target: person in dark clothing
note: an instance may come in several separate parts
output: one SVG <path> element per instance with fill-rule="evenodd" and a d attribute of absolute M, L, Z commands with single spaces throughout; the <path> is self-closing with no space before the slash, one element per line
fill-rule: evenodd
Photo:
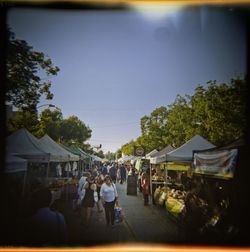
<path fill-rule="evenodd" d="M 104 176 L 107 175 L 108 172 L 106 164 L 105 166 L 104 164 L 101 170 L 101 174 Z"/>
<path fill-rule="evenodd" d="M 96 191 L 97 190 L 94 178 L 93 176 L 90 176 L 90 178 L 88 178 L 86 184 L 85 182 L 84 189 L 86 190 L 85 193 L 84 199 L 83 199 L 81 204 L 82 208 L 82 217 L 81 224 L 88 226 L 89 224 L 90 219 L 91 211 L 95 204 L 94 195 L 94 191 Z"/>
<path fill-rule="evenodd" d="M 141 178 L 141 185 L 144 198 L 144 205 L 147 206 L 149 202 L 150 184 L 150 179 L 149 168 L 148 170 L 142 173 Z"/>
<path fill-rule="evenodd" d="M 100 195 L 100 190 L 103 183 L 103 181 L 101 177 L 102 176 L 97 176 L 95 180 L 97 189 L 98 199 L 97 206 L 99 214 L 100 213 L 104 210 L 103 209 Z"/>
<path fill-rule="evenodd" d="M 47 188 L 41 188 L 33 193 L 31 201 L 33 206 L 36 210 L 34 214 L 27 220 L 26 227 L 26 234 L 27 236 L 24 241 L 31 245 L 47 246 L 52 245 L 60 245 L 67 240 L 67 235 L 66 226 L 65 222 L 64 217 L 61 213 L 53 211 L 49 208 L 51 202 L 52 196 L 51 191 Z"/>
<path fill-rule="evenodd" d="M 110 168 L 109 173 L 109 174 L 114 184 L 116 183 L 117 173 L 117 167 L 114 165 Z"/>
<path fill-rule="evenodd" d="M 126 181 L 126 169 L 124 165 L 120 166 L 120 184 L 123 184 L 124 181 Z"/>

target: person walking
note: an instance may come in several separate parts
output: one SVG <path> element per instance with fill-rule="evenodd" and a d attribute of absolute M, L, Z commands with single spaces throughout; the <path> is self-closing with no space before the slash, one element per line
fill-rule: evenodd
<path fill-rule="evenodd" d="M 98 198 L 97 206 L 99 214 L 100 213 L 103 211 L 102 206 L 100 194 L 101 187 L 103 183 L 103 180 L 100 174 L 99 176 L 97 176 L 95 181 L 96 183 Z"/>
<path fill-rule="evenodd" d="M 141 186 L 144 199 L 144 205 L 147 206 L 149 202 L 149 192 L 150 192 L 149 188 L 150 184 L 150 180 L 149 169 L 148 169 L 142 173 L 141 178 Z"/>
<path fill-rule="evenodd" d="M 81 177 L 78 183 L 78 194 L 81 198 L 82 194 L 82 191 L 83 187 L 87 180 L 87 178 L 91 177 L 90 176 L 90 173 L 86 172 L 83 172 Z"/>
<path fill-rule="evenodd" d="M 95 204 L 94 196 L 94 192 L 97 190 L 95 182 L 94 177 L 92 174 L 88 179 L 87 177 L 87 182 L 85 183 L 83 187 L 85 190 L 85 194 L 84 199 L 83 199 L 81 204 L 82 208 L 82 215 L 81 224 L 83 224 L 88 227 L 90 219 L 91 211 Z"/>
<path fill-rule="evenodd" d="M 111 225 L 113 228 L 114 226 L 115 213 L 114 209 L 115 203 L 118 197 L 118 195 L 117 190 L 115 185 L 112 181 L 111 177 L 108 175 L 106 175 L 103 183 L 100 190 L 100 195 L 104 205 L 106 221 L 107 226 Z"/>
<path fill-rule="evenodd" d="M 113 164 L 109 170 L 109 174 L 114 184 L 116 183 L 117 173 L 117 168 L 115 164 Z"/>
<path fill-rule="evenodd" d="M 102 166 L 101 173 L 103 176 L 107 175 L 108 171 L 106 164 L 105 164 Z"/>
<path fill-rule="evenodd" d="M 124 181 L 126 181 L 126 169 L 124 165 L 121 165 L 120 168 L 120 184 L 123 184 Z"/>

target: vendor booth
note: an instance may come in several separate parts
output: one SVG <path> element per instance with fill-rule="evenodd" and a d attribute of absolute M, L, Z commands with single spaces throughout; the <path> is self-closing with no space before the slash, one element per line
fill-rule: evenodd
<path fill-rule="evenodd" d="M 155 197 L 153 197 L 154 194 L 157 187 L 161 187 L 165 186 L 166 179 L 165 176 L 166 176 L 164 166 L 160 166 L 161 162 L 165 161 L 165 158 L 166 154 L 175 149 L 171 146 L 169 145 L 167 146 L 161 150 L 150 155 L 150 189 L 152 197 L 152 203 L 155 204 Z"/>
<path fill-rule="evenodd" d="M 60 188 L 68 181 L 69 177 L 68 176 L 58 179 L 61 181 L 57 181 L 56 173 L 59 164 L 63 166 L 72 160 L 77 161 L 78 157 L 74 155 L 70 155 L 69 153 L 65 151 L 56 143 L 52 139 L 47 136 L 39 140 L 28 131 L 25 129 L 21 129 L 11 134 L 7 139 L 6 152 L 16 156 L 27 160 L 27 181 L 25 191 L 30 193 L 34 190 L 40 185 L 46 185 L 52 188 Z M 55 166 L 55 169 L 52 168 Z"/>
<path fill-rule="evenodd" d="M 193 158 L 193 170 L 194 178 L 197 182 L 198 187 L 197 194 L 207 203 L 206 212 L 206 218 L 201 229 L 203 234 L 207 237 L 208 240 L 221 239 L 232 236 L 237 228 L 234 224 L 234 220 L 233 216 L 236 217 L 236 212 L 233 210 L 232 203 L 237 205 L 237 201 L 233 200 L 232 195 L 235 189 L 234 176 L 238 166 L 238 162 L 241 148 L 243 145 L 243 140 L 239 140 L 222 147 L 218 147 L 207 150 L 199 151 L 194 151 Z"/>
<path fill-rule="evenodd" d="M 164 162 L 161 162 L 161 166 L 165 173 L 164 187 L 158 187 L 154 194 L 154 199 L 156 203 L 162 206 L 165 206 L 168 212 L 177 219 L 181 218 L 184 207 L 184 199 L 187 193 L 185 188 L 187 181 L 189 181 L 192 176 L 192 172 L 191 168 L 192 166 L 193 150 L 202 150 L 215 147 L 215 146 L 202 137 L 197 135 L 178 148 L 172 151 L 167 153 L 165 156 Z"/>
<path fill-rule="evenodd" d="M 6 184 L 15 185 L 16 188 L 18 188 L 17 191 L 23 195 L 26 181 L 26 175 L 28 163 L 27 160 L 17 157 L 8 153 L 5 156 L 5 170 L 4 168 L 5 176 L 5 182 Z"/>

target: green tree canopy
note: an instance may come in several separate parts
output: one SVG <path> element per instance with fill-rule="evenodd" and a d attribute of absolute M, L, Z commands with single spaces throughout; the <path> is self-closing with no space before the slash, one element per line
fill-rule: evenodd
<path fill-rule="evenodd" d="M 35 51 L 33 49 L 25 40 L 16 39 L 14 32 L 8 31 L 8 40 L 6 66 L 7 73 L 6 76 L 6 100 L 18 108 L 26 108 L 30 110 L 36 110 L 36 105 L 38 104 L 40 97 L 44 94 L 46 99 L 50 100 L 53 98 L 53 94 L 50 91 L 51 83 L 48 79 L 48 77 L 58 74 L 59 68 L 53 65 L 51 59 L 47 56 L 44 55 L 44 53 Z M 40 76 L 41 74 L 46 74 L 42 79 Z"/>
<path fill-rule="evenodd" d="M 134 147 L 136 146 L 136 142 L 133 140 L 130 141 L 130 142 L 124 145 L 122 145 L 121 150 L 122 153 L 126 155 L 134 155 Z"/>
<path fill-rule="evenodd" d="M 145 148 L 147 153 L 155 149 L 161 150 L 169 144 L 176 148 L 183 144 L 197 134 L 202 136 L 214 144 L 219 146 L 233 141 L 243 136 L 246 129 L 246 81 L 238 78 L 231 80 L 230 84 L 222 83 L 218 83 L 215 81 L 208 81 L 206 86 L 198 85 L 193 95 L 177 96 L 174 102 L 166 107 L 157 108 L 148 116 L 141 117 L 141 135 L 136 139 L 129 142 L 121 147 L 122 152 L 131 156 L 134 146 L 141 146 Z"/>
<path fill-rule="evenodd" d="M 204 136 L 216 145 L 222 145 L 224 144 L 242 137 L 246 128 L 246 81 L 239 79 L 232 79 L 230 84 L 223 83 L 219 84 L 215 81 L 209 81 L 207 84 L 207 88 L 197 87 L 195 94 L 191 98 L 192 106 L 194 110 L 194 115 L 197 121 L 200 125 L 200 129 Z"/>
<path fill-rule="evenodd" d="M 36 134 L 38 137 L 42 137 L 43 135 L 48 134 L 53 140 L 58 141 L 60 140 L 61 134 L 61 125 L 63 120 L 63 116 L 61 110 L 57 109 L 55 110 L 45 109 L 45 111 L 44 109 L 40 115 L 40 118 L 39 129 Z"/>
<path fill-rule="evenodd" d="M 75 116 L 71 116 L 66 119 L 63 120 L 61 124 L 61 128 L 60 133 L 62 141 L 66 143 L 73 143 L 80 144 L 80 145 L 91 137 L 91 132 L 93 131 L 80 120 Z"/>
<path fill-rule="evenodd" d="M 166 144 L 164 140 L 166 136 L 167 132 L 166 131 L 166 126 L 168 119 L 168 111 L 166 107 L 162 106 L 160 107 L 155 109 L 150 115 L 151 116 L 145 116 L 141 118 L 141 130 L 142 134 L 137 140 L 137 145 L 143 147 L 148 152 L 152 151 L 152 150 L 157 148 L 158 149 L 164 148 Z"/>
<path fill-rule="evenodd" d="M 26 110 L 17 110 L 11 118 L 7 119 L 7 124 L 6 122 L 7 130 L 8 134 L 10 134 L 18 130 L 18 129 L 25 128 L 29 131 L 33 133 L 37 131 L 39 128 L 39 122 L 36 113 L 31 112 Z"/>
<path fill-rule="evenodd" d="M 113 153 L 109 151 L 108 152 L 104 154 L 104 157 L 111 160 L 115 160 L 116 158 L 116 153 Z"/>

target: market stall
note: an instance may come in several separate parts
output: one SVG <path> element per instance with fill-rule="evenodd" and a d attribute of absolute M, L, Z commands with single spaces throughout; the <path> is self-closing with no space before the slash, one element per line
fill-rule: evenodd
<path fill-rule="evenodd" d="M 7 153 L 23 158 L 27 160 L 27 181 L 25 191 L 28 193 L 32 192 L 37 187 L 41 185 L 46 185 L 50 187 L 53 181 L 61 178 L 56 176 L 57 170 L 56 168 L 59 164 L 63 166 L 73 158 L 73 160 L 77 160 L 78 156 L 69 155 L 69 153 L 65 151 L 56 143 L 48 136 L 46 136 L 39 140 L 28 131 L 25 129 L 21 129 L 11 134 L 7 139 Z M 68 176 L 65 178 L 68 179 Z M 54 182 L 57 183 L 57 181 Z"/>
<path fill-rule="evenodd" d="M 152 203 L 155 204 L 156 204 L 155 198 L 154 195 L 156 189 L 162 187 L 166 186 L 165 185 L 166 178 L 164 177 L 166 176 L 164 167 L 159 165 L 161 164 L 160 163 L 164 161 L 167 153 L 168 153 L 174 149 L 172 146 L 169 145 L 157 152 L 151 154 L 149 159 L 150 161 L 150 187 L 152 198 Z"/>
<path fill-rule="evenodd" d="M 209 207 L 206 208 L 207 218 L 200 231 L 209 239 L 224 239 L 225 237 L 232 236 L 237 228 L 234 224 L 234 218 L 231 217 L 236 215 L 235 211 L 232 210 L 232 194 L 235 190 L 233 181 L 236 169 L 237 169 L 240 150 L 241 146 L 243 146 L 243 141 L 241 140 L 222 147 L 219 147 L 207 150 L 199 151 L 194 151 L 193 161 L 193 167 L 194 177 L 200 184 L 198 192 L 201 198 L 203 198 L 207 203 Z"/>
<path fill-rule="evenodd" d="M 161 169 L 165 172 L 166 176 L 165 177 L 164 185 L 158 187 L 155 191 L 154 195 L 154 200 L 157 205 L 161 206 L 166 208 L 168 212 L 172 214 L 177 219 L 181 218 L 181 215 L 184 208 L 184 200 L 186 193 L 184 186 L 185 182 L 190 176 L 191 167 L 189 163 L 175 162 L 162 162 L 160 165 Z"/>
<path fill-rule="evenodd" d="M 57 157 L 57 160 L 52 160 L 57 164 L 51 165 L 50 164 L 50 169 L 48 172 L 48 176 L 52 181 L 54 178 L 58 178 L 57 174 L 56 169 L 58 163 L 62 163 L 61 164 L 66 172 L 61 174 L 65 177 L 72 177 L 73 174 L 69 174 L 70 171 L 71 173 L 71 166 L 74 162 L 78 162 L 79 160 L 79 156 L 75 155 L 70 152 L 66 150 L 58 144 L 46 134 L 41 139 L 40 137 L 39 142 L 43 147 L 47 149 L 47 151 Z M 70 169 L 67 169 L 67 166 L 70 166 Z"/>
<path fill-rule="evenodd" d="M 28 163 L 27 160 L 17 157 L 8 153 L 6 153 L 5 158 L 5 167 L 4 171 L 5 175 L 5 183 L 8 184 L 15 185 L 20 188 L 20 193 L 21 191 L 23 196 L 25 187 L 26 180 L 26 176 Z"/>
<path fill-rule="evenodd" d="M 184 205 L 184 200 L 187 193 L 186 185 L 190 180 L 192 176 L 191 165 L 192 165 L 193 151 L 196 150 L 203 150 L 215 147 L 215 146 L 202 137 L 197 135 L 178 148 L 167 153 L 160 167 L 161 167 L 165 174 L 164 181 L 164 186 L 158 189 L 160 192 L 158 197 L 163 200 L 165 206 L 168 212 L 178 220 L 180 220 L 182 217 L 185 204 Z M 157 199 L 157 193 L 153 198 Z"/>

